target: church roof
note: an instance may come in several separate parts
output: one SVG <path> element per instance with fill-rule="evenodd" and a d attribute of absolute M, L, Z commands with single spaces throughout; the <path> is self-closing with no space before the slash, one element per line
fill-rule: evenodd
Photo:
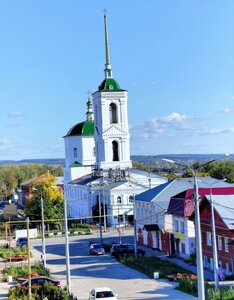
<path fill-rule="evenodd" d="M 123 91 L 120 87 L 116 80 L 112 78 L 107 78 L 103 80 L 99 87 L 99 91 L 105 92 L 118 91 Z"/>
<path fill-rule="evenodd" d="M 64 137 L 73 136 L 89 136 L 94 135 L 94 122 L 92 121 L 83 121 L 85 122 L 81 122 L 73 126 Z"/>

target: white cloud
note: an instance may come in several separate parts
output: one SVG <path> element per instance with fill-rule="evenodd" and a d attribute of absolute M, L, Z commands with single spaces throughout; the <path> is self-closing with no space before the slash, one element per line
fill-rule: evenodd
<path fill-rule="evenodd" d="M 25 116 L 25 113 L 21 112 L 9 112 L 8 115 L 8 117 L 14 117 L 12 118 L 19 117 Z"/>
<path fill-rule="evenodd" d="M 234 111 L 233 108 L 230 108 L 226 107 L 224 108 L 220 111 L 218 112 L 226 114 L 231 113 Z"/>
<path fill-rule="evenodd" d="M 226 133 L 234 133 L 234 127 L 231 127 L 227 128 L 211 128 L 203 130 L 201 129 L 196 133 L 199 135 L 216 135 Z"/>
<path fill-rule="evenodd" d="M 190 118 L 192 118 L 186 115 L 182 115 L 176 112 L 174 112 L 172 113 L 167 116 L 163 118 L 162 117 L 162 121 L 163 121 L 167 123 L 176 122 L 182 122 Z"/>
<path fill-rule="evenodd" d="M 0 148 L 4 148 L 12 146 L 12 144 L 11 140 L 6 138 L 2 138 L 1 140 L 0 138 Z"/>

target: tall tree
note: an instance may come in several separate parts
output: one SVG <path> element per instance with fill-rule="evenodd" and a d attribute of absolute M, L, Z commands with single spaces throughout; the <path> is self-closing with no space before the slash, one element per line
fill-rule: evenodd
<path fill-rule="evenodd" d="M 55 179 L 57 178 L 48 172 L 43 174 L 37 179 L 33 188 L 32 189 L 32 195 L 27 200 L 25 209 L 25 213 L 29 216 L 31 220 L 41 220 L 42 216 L 41 201 L 41 197 L 43 198 L 44 206 L 44 217 L 46 225 L 50 224 L 45 220 L 49 220 L 51 224 L 57 223 L 56 220 L 63 218 L 64 208 L 64 198 L 63 194 L 55 185 Z"/>

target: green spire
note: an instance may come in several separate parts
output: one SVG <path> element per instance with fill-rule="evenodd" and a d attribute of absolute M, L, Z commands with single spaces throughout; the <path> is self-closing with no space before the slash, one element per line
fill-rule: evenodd
<path fill-rule="evenodd" d="M 106 13 L 106 9 L 102 10 L 104 11 L 104 22 L 105 38 L 105 48 L 106 58 L 105 71 L 104 69 L 105 73 L 105 78 L 112 78 L 112 70 L 110 62 L 109 47 L 108 36 L 107 19 Z"/>

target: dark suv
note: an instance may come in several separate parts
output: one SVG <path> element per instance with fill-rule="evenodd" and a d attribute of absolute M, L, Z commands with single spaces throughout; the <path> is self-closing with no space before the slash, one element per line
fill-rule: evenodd
<path fill-rule="evenodd" d="M 26 237 L 19 237 L 16 242 L 16 246 L 18 247 L 27 246 L 28 245 L 28 241 Z"/>
<path fill-rule="evenodd" d="M 134 255 L 134 246 L 130 244 L 116 244 L 112 246 L 110 251 L 112 256 L 118 257 L 122 257 L 126 255 Z M 143 249 L 137 248 L 137 256 L 139 257 L 143 257 L 145 255 L 145 251 Z"/>

